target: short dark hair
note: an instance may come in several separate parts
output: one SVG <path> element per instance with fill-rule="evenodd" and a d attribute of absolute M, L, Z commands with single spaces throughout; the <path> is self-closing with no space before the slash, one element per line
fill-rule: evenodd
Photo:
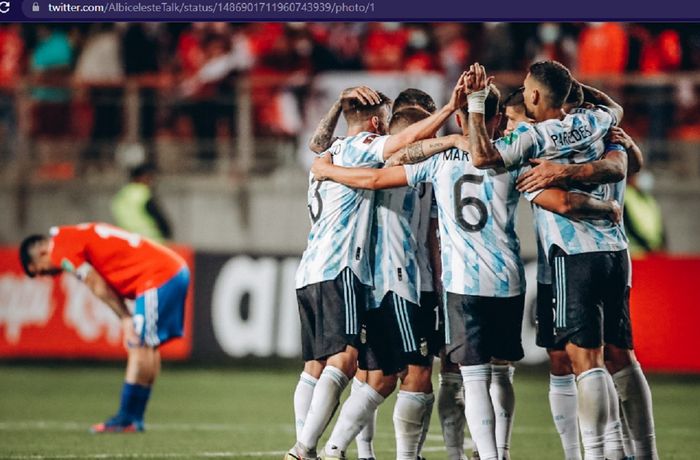
<path fill-rule="evenodd" d="M 26 274 L 30 277 L 34 277 L 36 273 L 32 273 L 29 269 L 29 265 L 33 262 L 30 252 L 35 245 L 47 239 L 46 235 L 34 234 L 25 238 L 22 242 L 20 246 L 19 253 L 20 260 L 23 268 Z"/>
<path fill-rule="evenodd" d="M 495 116 L 499 113 L 500 96 L 501 96 L 500 92 L 495 85 L 491 84 L 489 88 L 489 92 L 486 98 L 485 103 L 485 110 L 484 117 L 485 121 L 490 121 Z M 468 117 L 468 105 L 464 104 L 460 109 L 465 118 Z"/>
<path fill-rule="evenodd" d="M 379 104 L 365 105 L 356 98 L 346 99 L 342 101 L 342 109 L 345 119 L 350 123 L 361 122 L 373 116 L 377 116 L 380 110 L 384 107 L 390 108 L 392 100 L 381 92 L 377 92 L 380 98 Z"/>
<path fill-rule="evenodd" d="M 426 111 L 416 107 L 409 107 L 398 111 L 393 114 L 389 126 L 390 133 L 394 133 L 395 131 L 403 129 L 412 124 L 429 117 L 431 115 Z"/>
<path fill-rule="evenodd" d="M 408 88 L 399 93 L 392 106 L 392 112 L 395 113 L 406 108 L 417 106 L 432 114 L 437 110 L 435 102 L 431 96 L 422 90 L 414 88 Z"/>
<path fill-rule="evenodd" d="M 141 178 L 146 175 L 150 174 L 154 174 L 158 171 L 154 163 L 147 162 L 132 168 L 129 173 L 130 180 L 136 180 Z"/>
<path fill-rule="evenodd" d="M 552 108 L 561 108 L 563 105 L 569 93 L 573 79 L 569 70 L 562 64 L 556 61 L 551 60 L 547 61 L 540 61 L 531 65 L 529 69 L 530 76 L 546 87 L 548 94 L 544 95 L 549 99 L 549 103 Z"/>
<path fill-rule="evenodd" d="M 579 82 L 575 80 L 572 80 L 571 88 L 567 97 L 565 101 L 566 104 L 570 104 L 574 107 L 578 107 L 582 105 L 584 101 L 584 95 L 583 88 Z"/>
<path fill-rule="evenodd" d="M 504 99 L 502 105 L 504 111 L 506 107 L 517 107 L 519 106 L 524 107 L 524 98 L 523 87 L 519 87 L 519 88 L 512 92 Z"/>

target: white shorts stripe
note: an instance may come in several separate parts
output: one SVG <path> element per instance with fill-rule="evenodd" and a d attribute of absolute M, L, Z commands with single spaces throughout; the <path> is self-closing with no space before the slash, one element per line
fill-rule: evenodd
<path fill-rule="evenodd" d="M 392 296 L 394 305 L 395 315 L 398 323 L 399 331 L 401 335 L 403 346 L 404 351 L 407 351 L 408 347 L 408 340 L 407 336 L 402 319 L 400 307 L 400 301 L 396 293 L 392 293 Z"/>
<path fill-rule="evenodd" d="M 344 297 L 345 317 L 346 325 L 345 330 L 346 334 L 350 334 L 350 325 L 349 302 L 349 290 L 347 280 L 347 271 L 343 271 L 342 276 L 343 291 Z"/>
<path fill-rule="evenodd" d="M 406 325 L 409 342 L 409 348 L 405 351 L 416 351 L 416 343 L 414 335 L 411 327 L 410 318 L 408 312 L 408 307 L 405 299 L 401 298 L 402 308 L 404 317 L 404 321 Z"/>

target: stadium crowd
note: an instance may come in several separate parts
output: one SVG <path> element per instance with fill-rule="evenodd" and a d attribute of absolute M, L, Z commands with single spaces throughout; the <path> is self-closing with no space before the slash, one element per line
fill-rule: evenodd
<path fill-rule="evenodd" d="M 204 23 L 182 24 L 157 23 L 135 24 L 10 24 L 0 26 L 0 121 L 3 134 L 0 159 L 13 159 L 20 105 L 18 94 L 27 95 L 31 114 L 23 130 L 31 138 L 85 139 L 84 160 L 110 159 L 116 142 L 125 135 L 126 79 L 139 85 L 140 107 L 138 138 L 151 150 L 154 138 L 165 136 L 197 140 L 197 156 L 202 163 L 212 163 L 216 156 L 213 139 L 230 137 L 235 131 L 237 74 L 251 76 L 255 135 L 293 137 L 299 133 L 300 123 L 284 121 L 301 117 L 312 77 L 324 71 L 439 72 L 452 81 L 469 61 L 479 60 L 495 72 L 523 72 L 532 61 L 554 58 L 573 69 L 583 80 L 632 74 L 649 77 L 671 72 L 696 70 L 700 67 L 700 30 L 691 24 L 545 23 L 426 24 L 396 23 Z M 697 112 L 696 83 L 691 79 L 675 79 L 649 84 L 648 80 L 624 81 L 617 97 L 643 115 L 629 119 L 632 134 L 653 140 L 700 138 L 700 126 L 692 115 Z"/>

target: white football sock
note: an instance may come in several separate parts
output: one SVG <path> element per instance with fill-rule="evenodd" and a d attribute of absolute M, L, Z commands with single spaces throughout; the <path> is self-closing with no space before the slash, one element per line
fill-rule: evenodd
<path fill-rule="evenodd" d="M 429 394 L 417 392 L 410 392 L 401 390 L 398 394 L 393 414 L 393 418 L 396 440 L 396 456 L 397 460 L 415 460 L 418 454 L 418 447 L 423 431 L 424 418 L 426 417 L 428 409 L 432 409 L 434 398 L 433 394 Z"/>
<path fill-rule="evenodd" d="M 452 373 L 439 373 L 439 380 L 438 407 L 438 414 L 441 426 L 447 454 L 448 460 L 462 460 L 464 456 L 465 416 L 464 391 L 462 378 L 460 374 Z"/>
<path fill-rule="evenodd" d="M 495 433 L 499 460 L 510 460 L 509 450 L 513 424 L 515 407 L 515 395 L 513 389 L 513 378 L 515 367 L 508 365 L 492 365 L 492 376 L 490 388 L 490 393 L 495 415 Z"/>
<path fill-rule="evenodd" d="M 620 410 L 618 395 L 611 376 L 606 371 L 606 383 L 608 395 L 609 413 L 608 421 L 605 432 L 605 445 L 604 450 L 606 460 L 622 460 L 626 456 L 622 439 L 622 432 L 619 414 Z"/>
<path fill-rule="evenodd" d="M 435 401 L 435 397 L 433 393 L 428 394 L 426 409 L 423 417 L 421 434 L 418 445 L 417 451 L 417 455 L 420 456 L 421 452 L 429 431 L 433 408 Z"/>
<path fill-rule="evenodd" d="M 647 381 L 638 362 L 636 362 L 614 374 L 613 379 L 619 395 L 622 408 L 634 443 L 635 455 L 636 460 L 658 460 L 656 445 L 651 392 Z"/>
<path fill-rule="evenodd" d="M 298 442 L 299 447 L 304 451 L 304 456 L 315 457 L 317 444 L 321 436 L 339 403 L 340 396 L 348 383 L 348 377 L 338 368 L 331 366 L 326 366 L 317 382 L 306 419 L 301 433 Z"/>
<path fill-rule="evenodd" d="M 624 447 L 625 452 L 628 457 L 633 457 L 635 453 L 634 446 L 629 427 L 626 420 L 620 402 L 620 410 L 619 415 L 621 423 L 622 429 L 622 436 Z"/>
<path fill-rule="evenodd" d="M 482 365 L 460 366 L 463 381 L 465 398 L 465 414 L 470 432 L 482 460 L 498 460 L 498 455 L 495 436 L 495 414 L 489 391 L 491 381 L 492 369 L 491 364 L 480 364 Z"/>
<path fill-rule="evenodd" d="M 604 452 L 605 430 L 608 420 L 609 412 L 608 394 L 606 380 L 606 370 L 602 368 L 594 368 L 580 374 L 577 378 L 578 390 L 578 402 L 577 407 L 585 460 L 604 460 Z"/>
<path fill-rule="evenodd" d="M 326 444 L 325 451 L 328 456 L 344 456 L 344 453 L 352 441 L 359 433 L 373 415 L 378 407 L 385 399 L 367 383 L 356 389 L 344 403 L 332 432 Z"/>
<path fill-rule="evenodd" d="M 578 394 L 574 375 L 557 376 L 550 374 L 549 399 L 551 412 L 555 426 L 560 437 L 566 460 L 581 460 L 581 450 L 579 438 L 579 430 L 577 408 L 577 402 Z"/>
<path fill-rule="evenodd" d="M 374 458 L 375 454 L 373 446 L 373 441 L 375 433 L 377 410 L 375 410 L 355 439 L 358 455 L 358 459 L 365 459 Z M 363 386 L 367 384 L 355 378 L 353 381 L 351 389 L 352 393 L 351 394 L 359 390 Z"/>
<path fill-rule="evenodd" d="M 296 438 L 298 440 L 300 436 L 309 408 L 313 394 L 314 389 L 318 380 L 314 377 L 306 372 L 302 372 L 294 394 L 294 410 L 295 416 Z"/>

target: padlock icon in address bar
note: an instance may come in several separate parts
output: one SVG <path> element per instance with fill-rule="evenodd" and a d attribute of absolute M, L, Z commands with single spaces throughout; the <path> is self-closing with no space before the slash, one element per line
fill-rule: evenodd
<path fill-rule="evenodd" d="M 32 5 L 32 11 L 35 12 L 39 12 L 40 10 L 40 6 L 38 2 L 34 2 Z"/>

